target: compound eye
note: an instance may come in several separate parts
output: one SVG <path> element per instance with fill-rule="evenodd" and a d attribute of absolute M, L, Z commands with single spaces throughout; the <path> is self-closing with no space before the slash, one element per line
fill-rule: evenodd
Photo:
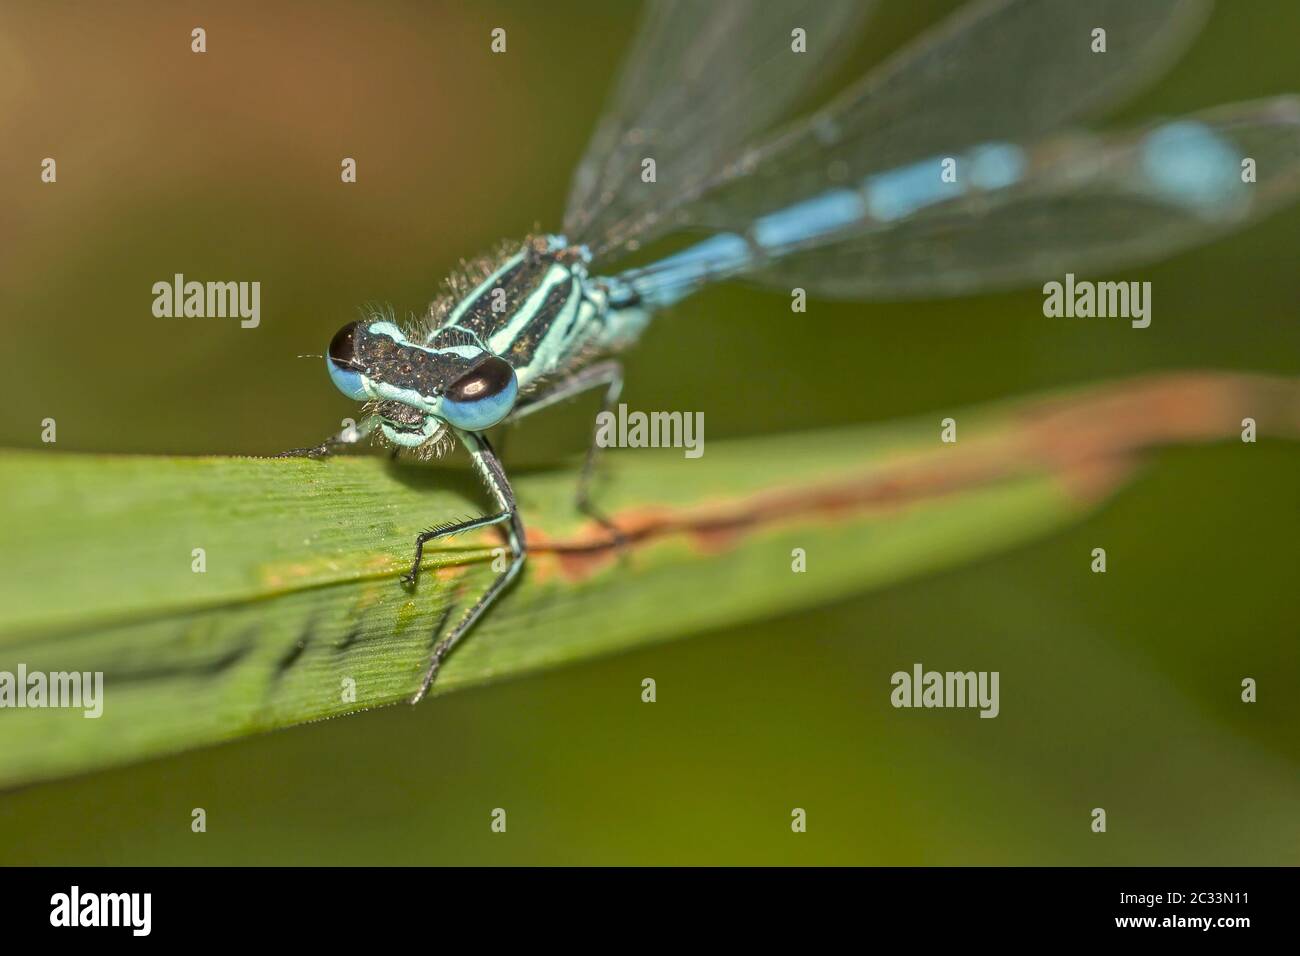
<path fill-rule="evenodd" d="M 370 397 L 364 376 L 364 369 L 358 359 L 356 352 L 358 329 L 362 323 L 354 322 L 343 327 L 334 337 L 330 344 L 326 361 L 327 369 L 334 384 L 345 395 L 355 400 L 362 401 Z"/>
<path fill-rule="evenodd" d="M 500 357 L 490 356 L 452 384 L 446 391 L 440 404 L 439 415 L 456 427 L 471 431 L 482 431 L 498 423 L 509 414 L 518 395 L 518 382 L 512 366 Z"/>
<path fill-rule="evenodd" d="M 446 396 L 454 402 L 460 404 L 478 402 L 501 394 L 515 383 L 515 374 L 511 365 L 499 357 L 491 355 L 464 376 L 457 380 L 447 389 Z"/>
<path fill-rule="evenodd" d="M 332 362 L 345 368 L 355 368 L 359 366 L 356 353 L 357 345 L 357 332 L 361 323 L 353 322 L 346 325 L 336 333 L 329 346 L 328 355 Z"/>

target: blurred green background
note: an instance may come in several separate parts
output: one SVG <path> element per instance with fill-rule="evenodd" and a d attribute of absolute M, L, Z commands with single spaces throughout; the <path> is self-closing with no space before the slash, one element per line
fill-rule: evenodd
<path fill-rule="evenodd" d="M 493 863 L 1292 864 L 1300 862 L 1300 723 L 1295 541 L 1300 530 L 1299 449 L 1267 443 L 1168 451 L 1093 519 L 1054 538 L 983 563 L 795 617 L 706 635 L 486 688 L 0 795 L 0 863 Z M 0 445 L 37 447 L 42 418 L 57 419 L 59 451 L 266 454 L 319 439 L 352 410 L 312 358 L 366 300 L 419 310 L 461 258 L 559 221 L 567 186 L 637 18 L 632 3 L 9 4 L 0 13 L 0 292 L 7 346 Z M 1126 276 L 1154 283 L 1154 323 L 1142 332 L 1116 321 L 1043 319 L 1038 290 L 935 303 L 812 304 L 809 317 L 836 339 L 810 363 L 806 340 L 792 341 L 785 297 L 729 285 L 706 292 L 659 322 L 628 359 L 627 401 L 635 407 L 704 410 L 710 439 L 904 416 L 1146 371 L 1200 366 L 1296 373 L 1299 209 L 1290 208 L 1250 231 Z M 1188 56 L 1113 118 L 1122 122 L 1300 89 L 1300 4 L 1222 3 Z M 1001 671 L 1002 715 L 891 709 L 889 675 L 918 661 L 932 668 Z M 151 285 L 172 276 L 262 281 L 262 327 L 243 331 L 234 320 L 153 318 Z M 510 463 L 548 461 L 580 452 L 591 409 L 581 403 L 532 420 L 510 437 Z M 846 80 L 955 4 L 898 1 L 876 15 Z M 1109 574 L 1087 573 L 1088 553 L 1107 547 Z M 341 157 L 358 159 L 359 183 L 339 184 Z M 509 53 L 489 53 L 489 30 L 507 28 Z M 1259 703 L 1238 701 L 1243 676 L 1259 680 Z M 58 159 L 58 184 L 38 181 L 43 157 Z M 1090 833 L 1090 809 L 1108 810 L 1109 833 Z M 508 809 L 508 834 L 489 832 L 492 808 Z M 808 833 L 790 833 L 791 807 L 808 810 Z M 208 53 L 190 53 L 190 29 L 207 28 Z M 190 833 L 191 808 L 207 809 L 208 833 Z M 640 703 L 640 680 L 657 679 L 658 703 Z"/>

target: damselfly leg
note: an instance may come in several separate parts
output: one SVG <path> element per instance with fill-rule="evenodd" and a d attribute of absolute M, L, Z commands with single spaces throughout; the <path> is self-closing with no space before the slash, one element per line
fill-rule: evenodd
<path fill-rule="evenodd" d="M 417 536 L 414 562 L 409 573 L 402 578 L 404 582 L 413 585 L 418 578 L 425 542 L 483 527 L 503 524 L 512 555 L 509 564 L 458 622 L 449 634 L 436 644 L 422 684 L 410 702 L 417 703 L 424 697 L 437 674 L 444 658 L 518 574 L 526 558 L 527 546 L 523 526 L 519 519 L 513 491 L 496 455 L 486 437 L 480 433 L 458 432 L 476 468 L 500 510 L 497 514 L 428 530 Z"/>
<path fill-rule="evenodd" d="M 317 445 L 292 449 L 270 456 L 276 458 L 298 457 L 319 458 L 327 456 L 342 446 L 357 444 L 368 434 L 369 428 L 363 429 L 357 426 L 351 426 L 327 438 Z"/>
<path fill-rule="evenodd" d="M 508 424 L 594 388 L 604 386 L 605 390 L 602 401 L 602 412 L 611 410 L 617 402 L 623 385 L 622 364 L 616 360 L 607 360 L 590 365 L 551 385 L 544 395 L 519 403 L 506 420 Z M 578 480 L 575 501 L 578 511 L 597 522 L 608 533 L 620 551 L 625 550 L 627 539 L 614 523 L 591 503 L 590 488 L 593 479 L 600 446 L 596 442 L 597 426 L 593 425 L 592 435 Z"/>

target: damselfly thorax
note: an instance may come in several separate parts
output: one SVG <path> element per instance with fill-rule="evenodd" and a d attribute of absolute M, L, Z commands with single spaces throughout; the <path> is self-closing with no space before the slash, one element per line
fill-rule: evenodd
<path fill-rule="evenodd" d="M 470 339 L 509 363 L 518 377 L 521 395 L 526 395 L 544 378 L 566 370 L 593 352 L 615 350 L 630 344 L 644 325 L 646 316 L 636 300 L 615 294 L 611 303 L 611 279 L 592 278 L 588 272 L 589 254 L 585 248 L 570 245 L 560 236 L 529 237 L 517 251 L 505 258 L 457 303 L 435 303 L 425 344 L 431 348 L 450 347 Z"/>

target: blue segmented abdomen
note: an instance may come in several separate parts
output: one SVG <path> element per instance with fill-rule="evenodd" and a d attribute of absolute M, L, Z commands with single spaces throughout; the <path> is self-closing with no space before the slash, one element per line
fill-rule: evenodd
<path fill-rule="evenodd" d="M 653 264 L 623 273 L 615 279 L 633 291 L 648 308 L 659 308 L 673 304 L 707 283 L 761 268 L 763 264 L 842 233 L 888 227 L 933 206 L 976 194 L 994 194 L 1025 182 L 1030 169 L 1030 152 L 1016 144 L 988 141 L 953 157 L 934 156 L 867 176 L 858 182 L 827 190 L 756 219 L 747 233 L 722 232 Z M 1181 207 L 1207 219 L 1229 218 L 1241 210 L 1249 197 L 1240 178 L 1240 158 L 1233 144 L 1204 123 L 1182 120 L 1157 126 L 1134 141 L 1075 143 L 1064 157 L 1064 172 L 1091 171 L 1104 186 Z"/>
<path fill-rule="evenodd" d="M 1226 214 L 1246 198 L 1238 151 L 1221 136 L 1204 124 L 1188 120 L 1181 120 L 1159 126 L 1146 135 L 1140 143 L 1140 167 L 1146 185 L 1163 200 L 1192 209 L 1208 217 Z"/>
<path fill-rule="evenodd" d="M 945 177 L 944 157 L 933 157 L 866 177 L 855 186 L 847 185 L 828 190 L 756 219 L 746 235 L 722 232 L 652 265 L 621 274 L 620 279 L 651 307 L 670 306 L 709 281 L 741 274 L 761 263 L 858 225 L 873 223 L 888 225 L 927 207 L 976 191 L 992 191 L 1013 185 L 1022 179 L 1027 165 L 1024 150 L 1012 144 L 988 142 L 954 158 L 961 175 Z"/>

